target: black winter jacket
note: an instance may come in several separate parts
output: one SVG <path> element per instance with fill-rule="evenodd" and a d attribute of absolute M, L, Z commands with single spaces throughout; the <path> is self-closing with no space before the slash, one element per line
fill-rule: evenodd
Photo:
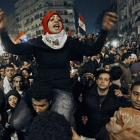
<path fill-rule="evenodd" d="M 119 109 L 119 107 L 124 107 L 131 106 L 131 104 L 126 98 L 122 97 L 117 97 L 114 93 L 114 89 L 110 88 L 107 95 L 105 97 L 102 103 L 100 103 L 100 97 L 97 90 L 97 86 L 94 86 L 89 92 L 86 97 L 84 103 L 84 114 L 88 117 L 88 121 L 85 127 L 86 131 L 84 132 L 86 132 L 85 136 L 93 138 L 94 136 L 95 138 L 101 128 L 105 126 L 108 121 L 109 123 L 110 117 L 112 117 L 115 111 Z"/>
<path fill-rule="evenodd" d="M 89 45 L 85 43 L 80 42 L 78 39 L 74 39 L 69 37 L 68 38 L 63 48 L 55 50 L 46 45 L 42 40 L 42 37 L 40 37 L 30 40 L 30 42 L 26 43 L 16 44 L 16 45 L 12 43 L 12 42 L 8 36 L 7 32 L 1 31 L 0 34 L 3 45 L 4 46 L 6 51 L 13 54 L 20 55 L 31 54 L 35 57 L 38 64 L 38 76 L 37 81 L 43 81 L 51 83 L 54 88 L 56 88 L 64 90 L 71 91 L 71 85 L 69 73 L 70 66 L 69 65 L 69 61 L 75 59 L 73 60 L 77 60 L 81 59 L 83 55 L 87 55 L 86 56 L 98 54 L 101 50 L 104 44 L 106 39 L 107 33 L 106 31 L 101 31 L 100 35 L 96 41 L 93 45 Z"/>

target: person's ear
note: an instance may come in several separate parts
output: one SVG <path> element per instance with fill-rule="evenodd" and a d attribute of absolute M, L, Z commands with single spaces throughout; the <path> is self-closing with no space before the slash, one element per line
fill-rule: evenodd
<path fill-rule="evenodd" d="M 111 86 L 112 85 L 112 81 L 110 81 L 109 86 Z"/>

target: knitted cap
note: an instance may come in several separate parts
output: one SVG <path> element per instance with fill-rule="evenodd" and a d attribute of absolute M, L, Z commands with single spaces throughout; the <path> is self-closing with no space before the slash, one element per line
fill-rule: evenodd
<path fill-rule="evenodd" d="M 58 13 L 52 12 L 48 12 L 48 14 L 43 17 L 42 24 L 44 32 L 44 33 L 48 33 L 51 34 L 53 33 L 49 30 L 48 26 L 48 22 L 50 18 L 54 15 L 57 15 L 60 19 L 62 23 L 62 29 L 60 30 L 63 30 L 64 29 L 63 20 Z"/>
<path fill-rule="evenodd" d="M 11 109 L 14 107 L 11 107 L 8 101 L 10 96 L 12 96 L 12 95 L 16 97 L 17 97 L 18 101 L 17 102 L 18 104 L 21 98 L 20 94 L 15 90 L 11 90 L 7 93 L 6 98 L 8 108 L 12 108 Z"/>
<path fill-rule="evenodd" d="M 15 90 L 11 90 L 7 93 L 6 97 L 8 101 L 8 98 L 13 95 L 14 96 L 18 98 L 19 100 L 21 98 L 20 94 Z"/>

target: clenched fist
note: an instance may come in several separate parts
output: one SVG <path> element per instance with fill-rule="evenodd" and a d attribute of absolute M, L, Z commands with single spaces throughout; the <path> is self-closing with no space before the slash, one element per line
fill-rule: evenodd
<path fill-rule="evenodd" d="M 106 13 L 105 14 L 103 18 L 102 26 L 102 30 L 103 29 L 107 31 L 109 31 L 113 28 L 117 21 L 118 17 L 116 13 L 112 12 L 108 12 Z"/>
<path fill-rule="evenodd" d="M 0 30 L 4 29 L 6 26 L 6 16 L 4 12 L 4 10 L 3 12 L 0 8 Z"/>

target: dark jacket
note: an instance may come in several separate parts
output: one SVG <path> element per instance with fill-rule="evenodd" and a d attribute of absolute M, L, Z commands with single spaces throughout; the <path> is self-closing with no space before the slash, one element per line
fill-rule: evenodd
<path fill-rule="evenodd" d="M 95 85 L 89 92 L 86 97 L 85 101 L 84 102 L 84 112 L 87 117 L 88 117 L 88 121 L 86 125 L 85 126 L 85 130 L 86 130 L 84 135 L 91 138 L 96 137 L 97 134 L 103 126 L 105 126 L 108 121 L 109 123 L 110 117 L 112 117 L 115 111 L 118 110 L 119 107 L 123 107 L 130 106 L 131 104 L 126 98 L 122 97 L 117 97 L 114 93 L 114 89 L 112 88 L 109 89 L 108 93 L 105 97 L 102 103 L 100 103 L 100 97 L 98 93 L 97 88 Z"/>
<path fill-rule="evenodd" d="M 5 125 L 5 124 L 7 120 L 6 106 L 6 101 L 5 96 L 2 90 L 0 88 L 0 124 Z"/>
<path fill-rule="evenodd" d="M 6 32 L 2 31 L 0 33 L 2 42 L 7 52 L 18 55 L 33 54 L 38 64 L 38 76 L 37 81 L 46 81 L 50 83 L 52 83 L 53 87 L 56 88 L 66 90 L 71 90 L 71 85 L 69 73 L 70 66 L 69 65 L 69 61 L 75 59 L 73 60 L 78 60 L 82 58 L 83 55 L 87 55 L 86 56 L 98 54 L 101 50 L 104 44 L 106 39 L 107 33 L 106 31 L 102 31 L 94 45 L 91 46 L 87 44 L 80 42 L 78 39 L 68 38 L 63 48 L 56 50 L 53 49 L 48 46 L 43 42 L 41 37 L 36 38 L 31 40 L 27 43 L 16 44 L 16 45 L 12 43 Z"/>
<path fill-rule="evenodd" d="M 7 121 L 8 117 L 7 119 L 6 106 L 6 102 L 4 94 L 0 89 L 0 140 L 10 140 L 10 137 L 9 132 L 8 134 L 5 128 L 5 125 Z"/>

